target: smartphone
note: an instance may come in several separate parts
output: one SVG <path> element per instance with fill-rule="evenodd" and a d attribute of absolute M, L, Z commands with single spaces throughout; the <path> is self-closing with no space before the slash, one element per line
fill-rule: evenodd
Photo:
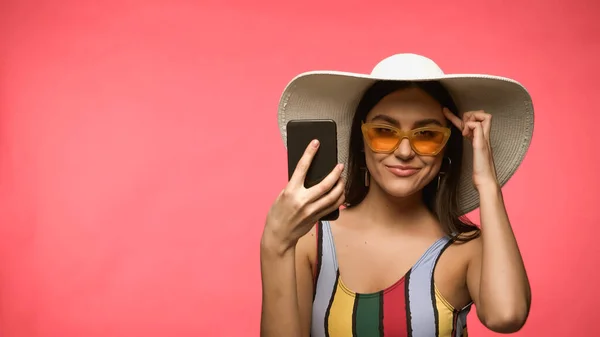
<path fill-rule="evenodd" d="M 319 140 L 320 144 L 319 148 L 313 159 L 305 178 L 304 185 L 307 188 L 317 185 L 334 169 L 338 162 L 337 143 L 337 126 L 334 120 L 327 119 L 312 119 L 308 120 L 291 120 L 286 124 L 287 136 L 288 168 L 288 181 L 292 176 L 298 163 L 311 141 L 315 139 Z M 336 220 L 339 216 L 339 208 L 331 213 L 321 218 L 320 220 Z"/>

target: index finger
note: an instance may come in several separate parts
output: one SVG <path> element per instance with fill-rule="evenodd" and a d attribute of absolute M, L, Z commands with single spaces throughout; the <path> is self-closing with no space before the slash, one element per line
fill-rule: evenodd
<path fill-rule="evenodd" d="M 444 107 L 443 109 L 443 113 L 446 118 L 452 122 L 458 129 L 462 131 L 463 129 L 463 123 L 462 119 L 457 116 L 448 109 L 449 108 Z"/>
<path fill-rule="evenodd" d="M 319 145 L 319 141 L 315 139 L 308 145 L 299 161 L 298 162 L 289 182 L 295 186 L 304 186 L 304 182 L 307 172 L 316 153 L 318 149 Z"/>

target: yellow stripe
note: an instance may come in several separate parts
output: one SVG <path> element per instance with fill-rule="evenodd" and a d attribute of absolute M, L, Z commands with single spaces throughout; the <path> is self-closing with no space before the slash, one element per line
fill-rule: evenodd
<path fill-rule="evenodd" d="M 439 291 L 437 287 L 435 287 L 436 304 L 436 308 L 438 313 L 439 327 L 439 337 L 450 337 L 452 333 L 453 329 L 454 320 L 453 313 L 454 309 L 452 305 L 445 299 Z"/>
<path fill-rule="evenodd" d="M 335 295 L 330 309 L 330 313 L 328 319 L 328 328 L 330 336 L 341 337 L 352 337 L 352 321 L 355 297 L 344 290 L 339 279 L 335 293 Z"/>

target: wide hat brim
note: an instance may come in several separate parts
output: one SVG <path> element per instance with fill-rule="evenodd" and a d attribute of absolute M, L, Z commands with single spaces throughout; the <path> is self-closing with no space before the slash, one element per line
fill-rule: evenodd
<path fill-rule="evenodd" d="M 410 81 L 438 81 L 448 90 L 455 102 L 460 114 L 468 111 L 483 110 L 492 115 L 490 139 L 499 185 L 504 186 L 520 165 L 530 145 L 533 133 L 534 113 L 532 100 L 527 90 L 517 81 L 503 77 L 478 74 L 444 74 L 434 62 L 423 56 L 412 54 L 398 54 L 382 60 L 370 74 L 333 71 L 313 71 L 298 75 L 287 85 L 280 100 L 278 112 L 278 124 L 284 143 L 287 144 L 286 124 L 291 120 L 312 119 L 332 119 L 337 123 L 338 136 L 338 162 L 347 163 L 349 146 L 350 131 L 355 110 L 364 92 L 374 83 L 381 80 Z M 459 183 L 458 200 L 460 214 L 465 214 L 479 207 L 479 195 L 474 187 L 472 178 L 473 168 L 473 152 L 471 142 L 464 138 L 463 164 Z"/>

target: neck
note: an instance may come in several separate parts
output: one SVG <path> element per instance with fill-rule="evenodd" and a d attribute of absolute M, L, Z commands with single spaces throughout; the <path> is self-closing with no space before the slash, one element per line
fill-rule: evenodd
<path fill-rule="evenodd" d="M 380 188 L 377 184 L 372 183 L 365 199 L 355 208 L 365 217 L 370 220 L 372 226 L 395 228 L 402 227 L 407 230 L 418 229 L 423 229 L 425 223 L 436 223 L 433 216 L 422 201 L 422 194 L 420 191 L 412 195 L 404 197 L 397 197 L 391 196 Z"/>

